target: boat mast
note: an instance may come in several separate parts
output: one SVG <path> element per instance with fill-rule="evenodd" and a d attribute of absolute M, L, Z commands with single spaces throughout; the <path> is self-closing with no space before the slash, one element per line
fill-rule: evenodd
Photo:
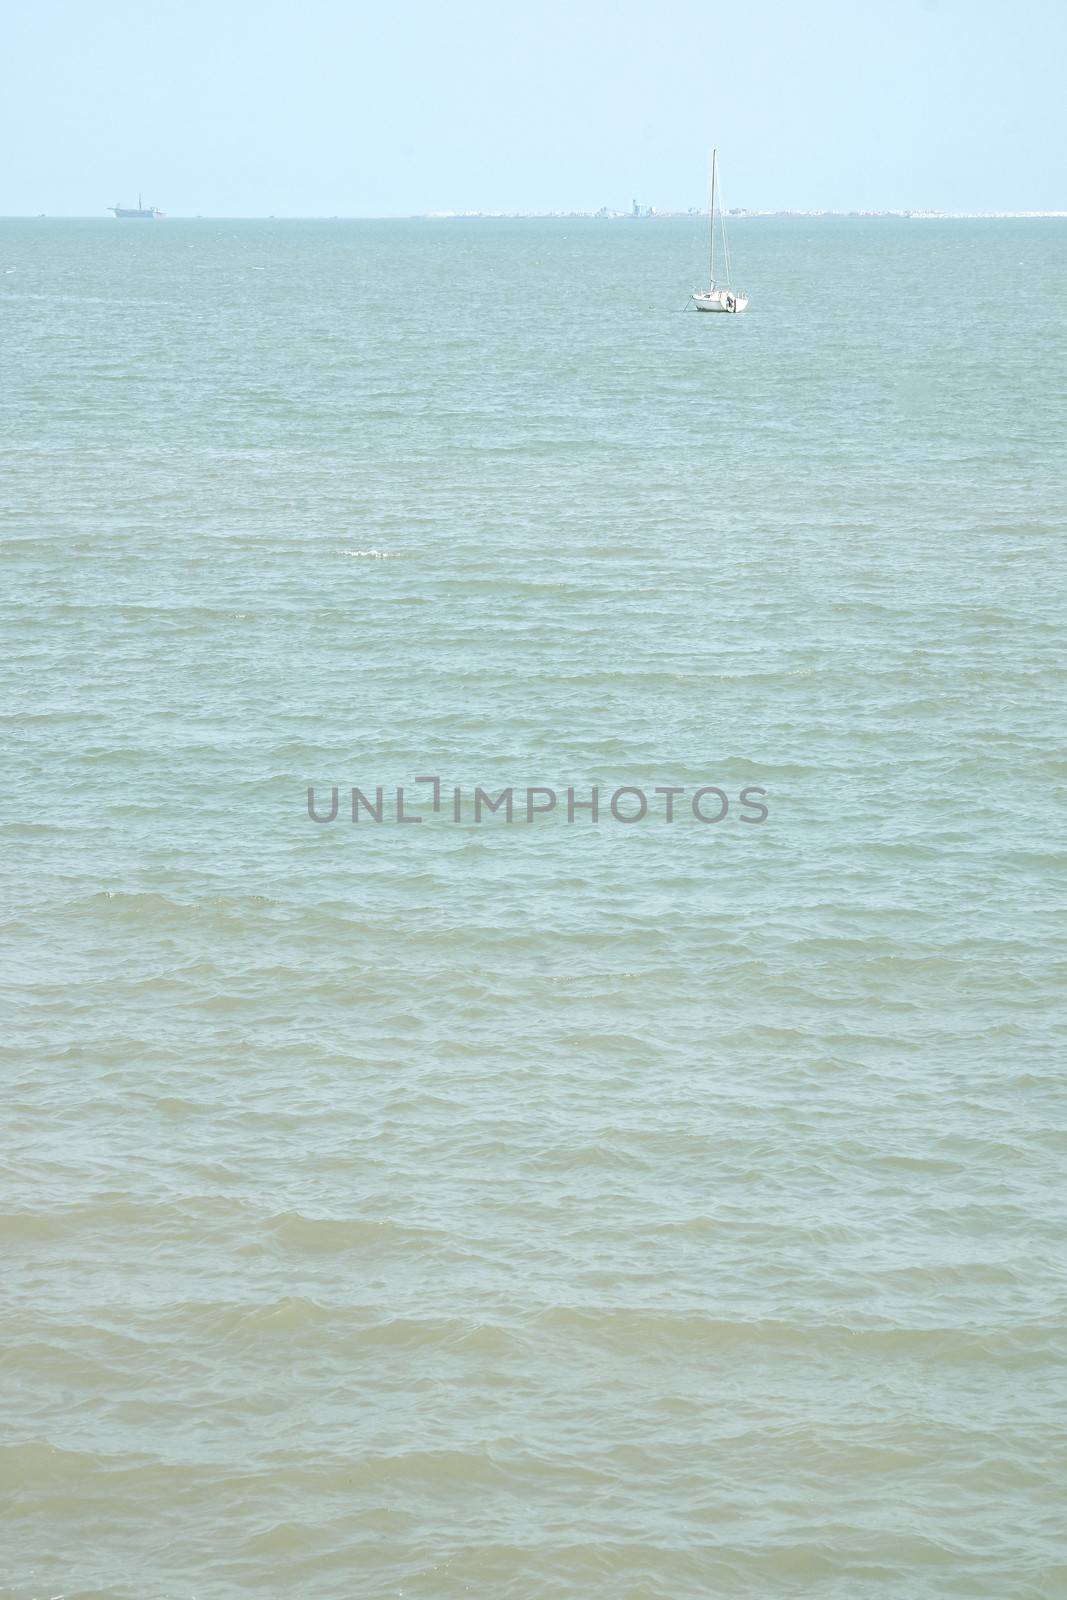
<path fill-rule="evenodd" d="M 714 288 L 715 268 L 715 213 L 717 166 L 717 149 L 713 149 L 711 165 L 711 191 L 709 209 L 710 254 L 710 267 L 709 286 Z"/>

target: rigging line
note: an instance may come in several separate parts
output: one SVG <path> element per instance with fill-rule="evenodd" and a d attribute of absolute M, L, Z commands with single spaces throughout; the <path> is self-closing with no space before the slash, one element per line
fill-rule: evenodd
<path fill-rule="evenodd" d="M 710 247 L 709 270 L 709 287 L 714 287 L 715 251 L 715 213 L 717 169 L 717 150 L 713 149 L 711 160 L 711 189 L 709 203 L 709 225 Z"/>
<path fill-rule="evenodd" d="M 719 189 L 719 205 L 720 225 L 722 236 L 722 243 L 725 271 L 725 281 L 728 286 L 731 282 L 731 272 L 729 250 L 725 221 L 725 212 L 721 192 L 721 183 Z"/>

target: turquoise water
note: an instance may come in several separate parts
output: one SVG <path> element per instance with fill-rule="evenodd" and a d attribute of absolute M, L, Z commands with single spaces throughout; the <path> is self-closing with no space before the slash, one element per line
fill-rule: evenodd
<path fill-rule="evenodd" d="M 732 242 L 752 310 L 738 319 L 681 313 L 700 276 L 702 230 L 688 223 L 114 223 L 0 223 L 4 805 L 0 947 L 6 986 L 0 1486 L 9 1499 L 0 1592 L 21 1599 L 226 1600 L 239 1594 L 677 1600 L 696 1596 L 1048 1600 L 1067 1589 L 1060 1495 L 1067 1467 L 1063 1028 L 1065 225 L 1061 223 L 741 222 Z M 683 788 L 675 820 L 566 819 L 565 789 Z M 474 788 L 552 787 L 560 803 L 531 822 L 469 815 Z M 410 827 L 393 822 L 393 791 L 431 773 L 464 799 Z M 385 822 L 347 821 L 351 786 L 386 790 Z M 714 784 L 732 801 L 721 824 L 696 821 L 688 797 Z M 307 787 L 341 790 L 337 822 L 309 821 Z M 767 821 L 745 826 L 735 797 L 748 785 L 766 790 Z"/>

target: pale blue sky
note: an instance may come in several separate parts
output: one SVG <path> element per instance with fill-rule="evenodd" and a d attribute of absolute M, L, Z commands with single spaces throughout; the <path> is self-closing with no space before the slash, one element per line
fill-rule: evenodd
<path fill-rule="evenodd" d="M 1067 209 L 1064 65 L 1067 54 L 1067 4 L 1060 0 L 759 0 L 650 3 L 646 0 L 458 0 L 370 6 L 334 0 L 191 0 L 154 7 L 145 0 L 8 0 L 1 34 L 0 214 L 93 215 L 143 189 L 145 201 L 182 215 L 401 215 L 433 210 L 625 209 L 633 198 L 669 210 L 703 203 L 707 146 L 721 146 L 726 204 L 765 208 Z"/>

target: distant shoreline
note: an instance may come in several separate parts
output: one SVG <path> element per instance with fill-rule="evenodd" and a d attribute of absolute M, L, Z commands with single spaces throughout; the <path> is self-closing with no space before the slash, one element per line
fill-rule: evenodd
<path fill-rule="evenodd" d="M 650 209 L 638 216 L 628 212 L 599 211 L 549 212 L 460 212 L 438 211 L 414 214 L 329 216 L 161 214 L 153 219 L 108 218 L 103 214 L 11 214 L 0 216 L 0 221 L 44 220 L 55 221 L 128 221 L 299 222 L 510 221 L 606 221 L 610 222 L 707 221 L 707 210 L 661 211 Z M 1067 210 L 948 212 L 925 210 L 846 211 L 822 210 L 799 211 L 735 208 L 724 213 L 733 221 L 756 220 L 899 220 L 918 221 L 1067 220 Z"/>
<path fill-rule="evenodd" d="M 1051 211 L 946 212 L 926 210 L 845 211 L 821 210 L 799 211 L 734 208 L 724 213 L 732 220 L 759 219 L 840 220 L 1030 220 L 1067 218 L 1067 210 Z M 694 209 L 684 212 L 651 210 L 638 216 L 621 212 L 561 212 L 537 213 L 431 212 L 410 220 L 580 220 L 615 221 L 707 220 L 707 210 Z"/>

